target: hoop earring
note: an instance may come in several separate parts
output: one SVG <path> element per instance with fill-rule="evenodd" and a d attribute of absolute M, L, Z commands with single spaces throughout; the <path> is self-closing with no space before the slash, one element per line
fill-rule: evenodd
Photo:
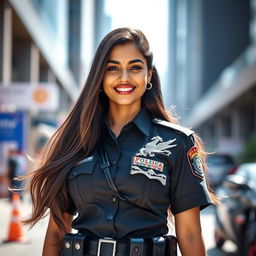
<path fill-rule="evenodd" d="M 152 86 L 152 84 L 153 83 L 149 82 L 146 87 L 146 90 L 151 90 Z"/>

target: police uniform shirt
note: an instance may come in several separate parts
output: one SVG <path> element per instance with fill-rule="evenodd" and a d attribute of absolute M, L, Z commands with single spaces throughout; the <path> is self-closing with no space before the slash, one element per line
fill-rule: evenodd
<path fill-rule="evenodd" d="M 103 237 L 112 237 L 116 240 L 131 237 L 148 237 L 166 234 L 168 230 L 167 223 L 167 211 L 170 206 L 173 215 L 197 206 L 203 208 L 208 206 L 211 202 L 203 174 L 200 156 L 194 144 L 193 132 L 189 130 L 162 120 L 154 119 L 144 107 L 133 120 L 124 126 L 119 136 L 116 137 L 106 121 L 99 145 L 104 148 L 109 158 L 111 175 L 118 190 L 128 201 L 120 200 L 109 186 L 100 167 L 99 155 L 96 149 L 87 157 L 78 163 L 71 171 L 68 178 L 68 192 L 70 200 L 68 212 L 72 214 L 78 213 L 72 224 L 73 228 L 92 236 Z"/>

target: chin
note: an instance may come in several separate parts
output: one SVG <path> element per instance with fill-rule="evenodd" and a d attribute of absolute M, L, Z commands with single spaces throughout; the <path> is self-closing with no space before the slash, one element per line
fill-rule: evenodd
<path fill-rule="evenodd" d="M 142 104 L 141 103 L 141 101 L 124 100 L 118 100 L 120 101 L 113 101 L 111 102 L 115 104 L 114 105 L 124 106 L 128 106 L 132 107 L 138 105 Z"/>

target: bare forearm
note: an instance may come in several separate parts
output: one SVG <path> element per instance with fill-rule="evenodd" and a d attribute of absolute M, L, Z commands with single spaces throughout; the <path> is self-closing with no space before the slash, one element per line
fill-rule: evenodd
<path fill-rule="evenodd" d="M 61 251 L 63 247 L 63 236 L 60 236 L 60 233 L 53 233 L 47 232 L 46 234 L 44 243 L 42 256 L 59 256 L 61 255 Z"/>
<path fill-rule="evenodd" d="M 183 237 L 178 237 L 178 242 L 179 246 L 182 256 L 195 256 L 193 255 L 202 256 L 206 256 L 206 253 L 204 244 L 203 239 L 201 233 L 197 233 L 189 236 Z"/>
<path fill-rule="evenodd" d="M 56 224 L 52 216 L 50 216 L 49 222 L 46 234 L 44 243 L 42 256 L 60 256 L 63 246 L 64 235 L 64 231 L 59 228 Z M 63 214 L 64 221 L 69 227 L 67 231 L 67 232 L 71 232 L 71 222 L 73 218 L 74 217 L 68 214 Z"/>

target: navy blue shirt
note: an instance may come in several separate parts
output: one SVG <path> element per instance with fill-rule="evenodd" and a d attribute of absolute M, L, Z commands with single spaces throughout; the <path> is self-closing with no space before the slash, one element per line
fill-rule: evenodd
<path fill-rule="evenodd" d="M 111 164 L 110 169 L 113 180 L 119 192 L 125 196 L 127 201 L 120 200 L 110 188 L 100 167 L 98 152 L 96 148 L 90 156 L 81 161 L 72 169 L 68 178 L 68 190 L 70 201 L 69 213 L 73 214 L 78 213 L 72 223 L 72 227 L 92 236 L 105 237 L 112 237 L 116 239 L 121 239 L 131 237 L 148 237 L 166 234 L 168 230 L 167 223 L 167 211 L 170 206 L 173 215 L 199 205 L 203 209 L 211 203 L 203 172 L 200 154 L 194 144 L 193 131 L 162 120 L 153 118 L 143 107 L 138 115 L 122 129 L 120 134 L 117 138 L 106 121 L 98 146 L 103 146 Z"/>

